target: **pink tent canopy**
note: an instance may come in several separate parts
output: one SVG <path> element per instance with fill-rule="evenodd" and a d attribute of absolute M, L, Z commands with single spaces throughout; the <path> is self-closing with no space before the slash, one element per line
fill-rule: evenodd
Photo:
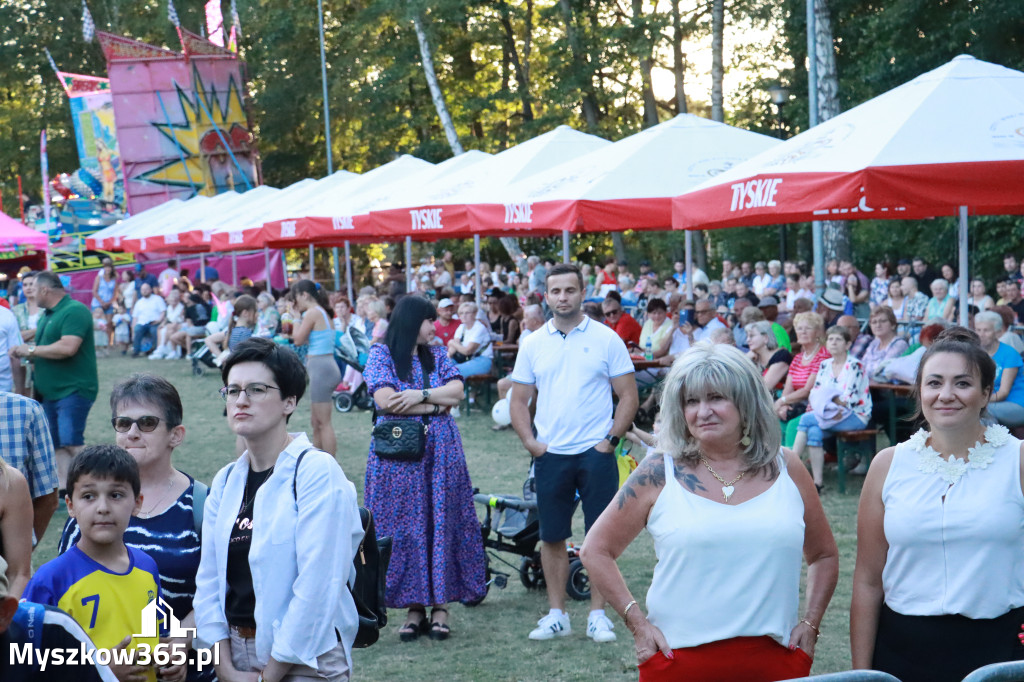
<path fill-rule="evenodd" d="M 45 249 L 49 243 L 47 235 L 34 229 L 27 227 L 20 222 L 0 212 L 0 251 L 6 251 L 36 249 Z"/>

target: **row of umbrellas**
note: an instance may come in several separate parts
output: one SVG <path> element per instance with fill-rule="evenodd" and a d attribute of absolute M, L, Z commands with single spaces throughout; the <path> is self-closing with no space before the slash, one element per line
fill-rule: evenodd
<path fill-rule="evenodd" d="M 785 141 L 684 114 L 615 143 L 562 126 L 494 156 L 472 151 L 436 165 L 406 155 L 362 175 L 341 171 L 319 181 L 305 180 L 282 190 L 261 187 L 242 195 L 232 193 L 164 204 L 94 235 L 89 246 L 137 251 L 192 251 L 339 245 L 347 241 L 427 240 L 476 236 L 545 236 L 561 233 L 647 229 L 707 229 L 832 219 L 916 219 L 947 215 L 961 216 L 961 282 L 967 282 L 966 221 L 969 214 L 1024 214 L 1024 73 L 963 56 Z"/>

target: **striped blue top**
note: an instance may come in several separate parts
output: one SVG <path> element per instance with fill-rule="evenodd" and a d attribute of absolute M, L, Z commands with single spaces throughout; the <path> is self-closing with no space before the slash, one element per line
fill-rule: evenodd
<path fill-rule="evenodd" d="M 195 581 L 200 559 L 200 537 L 194 526 L 193 505 L 194 479 L 187 474 L 190 484 L 173 505 L 161 514 L 148 518 L 132 517 L 124 537 L 125 544 L 143 551 L 155 560 L 159 571 L 162 596 L 178 618 L 182 619 L 193 610 L 192 604 L 196 589 Z M 62 554 L 77 542 L 81 534 L 74 518 L 68 518 L 59 541 L 58 553 Z M 214 679 L 213 668 L 209 666 L 200 676 L 191 668 L 187 679 L 191 682 Z"/>

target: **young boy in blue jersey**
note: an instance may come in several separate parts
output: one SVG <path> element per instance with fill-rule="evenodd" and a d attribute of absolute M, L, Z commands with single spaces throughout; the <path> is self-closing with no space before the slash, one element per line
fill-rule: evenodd
<path fill-rule="evenodd" d="M 141 643 L 148 644 L 150 651 L 159 643 L 158 637 L 133 637 L 143 631 L 143 609 L 155 599 L 160 599 L 159 576 L 155 561 L 143 552 L 125 545 L 123 535 L 132 515 L 140 509 L 143 500 L 137 463 L 125 450 L 114 445 L 98 445 L 85 448 L 73 460 L 68 471 L 66 503 L 69 515 L 76 519 L 81 533 L 78 543 L 63 554 L 40 567 L 31 580 L 22 596 L 29 601 L 58 607 L 73 617 L 84 628 L 98 649 L 137 649 Z M 153 666 L 114 666 L 119 679 L 142 679 L 155 682 L 157 673 Z"/>

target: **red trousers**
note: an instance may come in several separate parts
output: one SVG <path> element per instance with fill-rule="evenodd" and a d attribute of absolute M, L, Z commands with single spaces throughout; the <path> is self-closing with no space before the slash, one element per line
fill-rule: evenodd
<path fill-rule="evenodd" d="M 771 682 L 809 676 L 812 660 L 801 648 L 791 651 L 768 636 L 756 637 L 743 637 L 709 643 L 695 647 L 675 649 L 671 660 L 659 652 L 639 666 L 639 682 Z"/>

